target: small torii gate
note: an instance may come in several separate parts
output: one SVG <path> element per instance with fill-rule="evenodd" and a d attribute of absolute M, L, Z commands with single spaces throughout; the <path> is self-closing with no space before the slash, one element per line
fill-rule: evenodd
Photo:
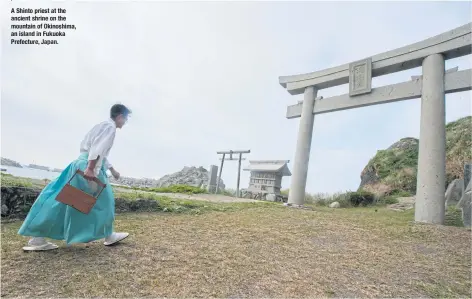
<path fill-rule="evenodd" d="M 421 97 L 421 112 L 417 186 L 415 210 L 415 221 L 439 224 L 444 224 L 445 203 L 445 94 L 449 93 L 472 90 L 472 69 L 460 71 L 456 68 L 445 71 L 445 60 L 471 54 L 472 50 L 471 34 L 472 22 L 455 29 L 422 41 L 355 62 L 307 74 L 279 77 L 279 83 L 292 95 L 304 94 L 304 100 L 295 105 L 288 106 L 286 115 L 288 119 L 301 117 L 288 202 L 289 205 L 303 205 L 304 201 L 308 167 L 315 115 L 348 109 L 412 99 Z M 422 66 L 423 76 L 413 76 L 411 81 L 371 89 L 371 78 L 413 68 Z M 318 90 L 349 83 L 349 93 L 324 99 L 317 96 Z"/>
<path fill-rule="evenodd" d="M 221 177 L 221 176 L 226 154 L 230 154 L 230 159 L 226 158 L 226 160 L 228 160 L 232 161 L 237 160 L 239 161 L 238 166 L 237 184 L 236 193 L 236 197 L 240 198 L 240 187 L 239 189 L 240 183 L 241 163 L 242 160 L 246 159 L 242 158 L 242 154 L 246 154 L 250 153 L 250 150 L 235 151 L 231 150 L 229 151 L 218 151 L 217 153 L 218 155 L 222 155 L 220 168 L 217 180 L 215 194 L 217 194 L 219 190 L 219 184 Z M 233 158 L 233 154 L 239 154 L 239 159 Z"/>

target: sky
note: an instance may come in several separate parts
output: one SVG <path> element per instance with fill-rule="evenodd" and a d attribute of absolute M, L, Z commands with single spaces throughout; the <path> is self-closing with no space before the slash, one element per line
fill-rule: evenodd
<path fill-rule="evenodd" d="M 109 159 L 123 176 L 156 178 L 179 171 L 185 166 L 199 166 L 220 165 L 218 151 L 251 149 L 242 166 L 248 165 L 248 160 L 290 160 L 288 166 L 292 171 L 299 119 L 285 119 L 287 107 L 303 99 L 303 95 L 292 96 L 278 84 L 278 77 L 311 72 L 351 62 L 417 42 L 471 22 L 471 4 L 467 2 L 205 2 L 97 1 L 69 2 L 10 1 L 2 3 L 1 92 L 1 155 L 25 164 L 34 163 L 62 169 L 78 156 L 81 140 L 92 126 L 108 118 L 110 106 L 122 102 L 134 111 L 128 124 L 118 132 Z M 420 99 L 316 115 L 315 120 L 306 191 L 313 193 L 329 193 L 358 189 L 361 171 L 378 150 L 384 149 L 404 137 L 419 137 Z M 60 45 L 42 46 L 10 45 L 10 7 L 61 7 L 67 9 L 67 23 L 76 25 L 77 29 L 59 40 Z M 446 95 L 446 122 L 471 115 L 471 91 Z M 412 75 L 421 75 L 421 67 L 411 70 L 374 78 L 373 87 L 408 81 Z M 236 188 L 238 161 L 225 161 L 222 177 L 227 187 Z M 446 61 L 446 69 L 459 66 L 459 70 L 471 68 L 470 56 Z M 348 85 L 322 90 L 317 95 L 326 97 L 348 92 Z M 242 171 L 241 188 L 248 187 L 249 173 Z M 290 176 L 283 179 L 283 188 L 290 187 Z"/>

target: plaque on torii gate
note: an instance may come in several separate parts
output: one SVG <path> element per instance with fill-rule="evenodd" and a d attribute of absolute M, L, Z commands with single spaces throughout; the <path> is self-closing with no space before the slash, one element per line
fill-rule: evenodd
<path fill-rule="evenodd" d="M 472 22 L 460 27 L 416 43 L 351 63 L 307 74 L 279 77 L 279 83 L 292 95 L 304 94 L 304 100 L 287 107 L 286 117 L 290 119 L 300 117 L 300 121 L 288 205 L 302 205 L 304 200 L 314 120 L 314 115 L 325 113 L 418 98 L 422 99 L 421 112 L 417 185 L 415 209 L 415 221 L 442 224 L 444 220 L 445 166 L 445 94 L 470 90 L 472 89 L 472 69 L 460 71 L 456 68 L 445 71 L 445 60 L 472 54 Z M 371 78 L 422 66 L 422 75 L 413 77 L 410 81 L 373 88 L 371 86 Z M 349 93 L 323 99 L 317 96 L 318 90 L 349 83 Z"/>
<path fill-rule="evenodd" d="M 359 95 L 366 94 L 371 92 L 372 72 L 372 61 L 371 57 L 363 60 L 351 63 L 350 62 L 349 69 L 349 96 L 354 96 Z"/>

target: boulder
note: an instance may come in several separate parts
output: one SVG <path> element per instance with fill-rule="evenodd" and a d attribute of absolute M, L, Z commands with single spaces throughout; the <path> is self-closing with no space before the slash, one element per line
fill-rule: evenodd
<path fill-rule="evenodd" d="M 7 206 L 8 205 L 2 204 L 1 207 L 1 215 L 3 216 L 7 216 L 9 212 L 9 210 Z"/>
<path fill-rule="evenodd" d="M 447 189 L 445 194 L 446 202 L 446 207 L 449 206 L 455 206 L 460 200 L 463 194 L 464 190 L 464 180 L 462 179 L 456 179 L 450 183 Z"/>
<path fill-rule="evenodd" d="M 399 211 L 404 211 L 409 210 L 414 208 L 415 204 L 415 197 L 399 197 L 398 199 L 397 197 L 398 203 L 388 205 L 387 208 L 392 210 Z"/>
<path fill-rule="evenodd" d="M 471 202 L 472 198 L 472 181 L 469 181 L 469 183 L 462 196 L 461 200 L 458 202 L 457 207 L 461 209 L 462 211 L 462 220 L 465 227 L 471 227 L 471 222 L 472 206 Z"/>
<path fill-rule="evenodd" d="M 340 203 L 336 201 L 334 202 L 333 202 L 328 206 L 331 208 L 340 208 Z"/>

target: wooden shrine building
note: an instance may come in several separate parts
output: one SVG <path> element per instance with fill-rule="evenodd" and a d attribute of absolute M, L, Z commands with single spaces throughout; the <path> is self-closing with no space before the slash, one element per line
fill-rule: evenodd
<path fill-rule="evenodd" d="M 287 163 L 289 163 L 289 160 L 260 160 L 258 161 L 249 161 L 250 165 L 242 170 L 250 171 L 250 179 L 249 186 L 247 191 L 254 193 L 273 194 L 280 195 L 282 178 L 284 176 L 291 176 L 291 172 L 288 168 Z"/>

